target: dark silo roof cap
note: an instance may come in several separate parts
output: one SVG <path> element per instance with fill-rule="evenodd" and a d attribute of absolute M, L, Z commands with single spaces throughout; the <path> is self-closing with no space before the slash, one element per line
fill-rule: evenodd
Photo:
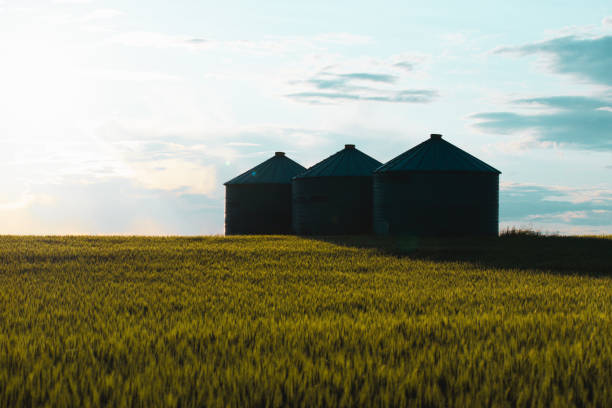
<path fill-rule="evenodd" d="M 247 171 L 223 184 L 225 185 L 248 184 L 290 184 L 292 178 L 296 175 L 305 171 L 304 167 L 285 156 L 285 152 L 276 152 L 275 155 L 257 166 Z"/>
<path fill-rule="evenodd" d="M 344 149 L 311 167 L 305 172 L 298 175 L 294 178 L 334 177 L 353 176 L 370 176 L 375 169 L 381 165 L 380 162 L 355 148 L 355 145 L 347 144 Z"/>
<path fill-rule="evenodd" d="M 466 152 L 443 139 L 441 135 L 437 134 L 431 134 L 430 138 L 409 150 L 403 153 L 376 169 L 376 173 L 382 173 L 412 171 L 444 171 L 473 172 L 494 173 L 501 174 L 501 172 Z"/>
<path fill-rule="evenodd" d="M 430 134 L 430 138 L 433 139 L 440 139 L 442 138 L 442 134 Z"/>

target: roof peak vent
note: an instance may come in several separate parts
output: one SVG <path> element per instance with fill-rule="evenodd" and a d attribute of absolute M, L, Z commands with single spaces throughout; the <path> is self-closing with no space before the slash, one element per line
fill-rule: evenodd
<path fill-rule="evenodd" d="M 431 135 L 430 133 L 430 138 L 433 139 L 438 140 L 442 139 L 442 134 L 438 134 L 432 133 Z"/>
<path fill-rule="evenodd" d="M 278 157 L 280 157 L 285 156 L 285 152 L 282 152 L 278 151 L 280 152 L 275 152 L 275 156 Z"/>
<path fill-rule="evenodd" d="M 345 149 L 355 149 L 355 144 L 345 144 Z"/>

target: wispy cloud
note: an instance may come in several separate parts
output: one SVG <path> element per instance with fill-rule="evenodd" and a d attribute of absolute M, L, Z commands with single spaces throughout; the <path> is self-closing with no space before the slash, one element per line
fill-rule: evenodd
<path fill-rule="evenodd" d="M 368 44 L 373 41 L 370 37 L 345 33 L 330 33 L 311 36 L 272 36 L 257 40 L 250 39 L 240 40 L 227 40 L 186 35 L 174 35 L 157 32 L 139 31 L 132 31 L 113 35 L 107 39 L 106 43 L 135 47 L 172 48 L 183 48 L 195 50 L 249 53 L 258 54 L 276 54 L 283 53 L 292 54 L 307 51 L 323 50 L 330 46 L 337 45 L 347 46 Z"/>
<path fill-rule="evenodd" d="M 612 233 L 612 190 L 597 187 L 587 188 L 575 188 L 564 186 L 552 186 L 518 183 L 502 183 L 500 194 L 500 220 L 505 225 L 528 225 L 541 229 L 555 225 L 557 230 L 561 232 L 575 231 L 572 227 L 581 226 L 591 227 L 591 231 Z"/>
<path fill-rule="evenodd" d="M 110 70 L 99 70 L 88 73 L 88 75 L 96 79 L 112 81 L 129 81 L 138 82 L 161 81 L 179 81 L 182 79 L 177 76 L 159 72 L 145 71 Z"/>
<path fill-rule="evenodd" d="M 130 163 L 130 167 L 129 178 L 143 186 L 144 188 L 152 190 L 162 190 L 174 192 L 197 194 L 207 195 L 217 189 L 218 181 L 216 175 L 216 168 L 212 165 L 205 165 L 195 162 L 178 159 L 164 159 L 166 160 L 144 161 L 136 161 Z"/>
<path fill-rule="evenodd" d="M 571 222 L 577 219 L 586 219 L 588 215 L 587 216 L 588 211 L 567 211 L 559 213 L 551 214 L 539 214 L 531 215 L 526 218 L 529 220 L 562 220 L 567 223 Z M 601 211 L 607 212 L 604 210 L 598 210 L 599 212 L 591 211 L 595 214 L 601 213 Z"/>
<path fill-rule="evenodd" d="M 52 149 L 44 145 L 39 147 L 35 142 L 30 145 L 20 144 L 21 148 L 29 150 L 27 154 L 20 157 L 15 155 L 12 161 L 4 161 L 0 166 L 0 170 L 12 169 L 18 171 L 20 177 L 27 181 L 59 186 L 68 182 L 86 184 L 97 184 L 106 180 L 123 179 L 150 190 L 161 190 L 179 195 L 188 194 L 213 195 L 218 192 L 217 168 L 223 160 L 214 149 L 197 144 L 185 144 L 162 140 L 158 141 L 128 139 L 117 141 L 105 140 L 102 136 L 82 141 L 69 141 L 62 143 L 56 142 Z"/>
<path fill-rule="evenodd" d="M 141 31 L 134 31 L 125 33 L 115 34 L 106 41 L 111 44 L 118 44 L 126 46 L 139 47 L 172 48 L 176 47 L 191 48 L 195 48 L 200 47 L 207 43 L 207 40 L 200 38 L 196 38 L 188 36 L 170 35 L 161 33 Z"/>
<path fill-rule="evenodd" d="M 539 55 L 548 57 L 547 64 L 552 71 L 563 74 L 572 74 L 599 84 L 612 85 L 612 40 L 612 36 L 603 36 L 591 38 L 585 38 L 574 36 L 566 36 L 541 42 L 518 46 L 502 47 L 495 50 L 496 54 Z"/>
<path fill-rule="evenodd" d="M 592 35 L 600 29 L 590 27 L 573 27 L 574 34 L 557 34 L 557 37 L 544 41 L 516 46 L 506 46 L 495 49 L 493 53 L 519 56 L 534 55 L 540 56 L 550 71 L 575 77 L 604 86 L 604 90 L 600 90 L 599 96 L 593 94 L 581 96 L 552 96 L 516 99 L 511 102 L 512 110 L 480 113 L 471 116 L 477 121 L 476 127 L 484 131 L 502 134 L 518 134 L 519 138 L 509 143 L 520 149 L 564 145 L 570 147 L 593 150 L 612 150 L 612 99 L 609 91 L 612 84 L 612 35 Z M 605 18 L 602 23 L 606 25 L 609 18 Z"/>
<path fill-rule="evenodd" d="M 187 193 L 191 194 L 212 195 L 218 190 L 217 168 L 221 160 L 209 160 L 214 156 L 206 146 L 199 144 L 186 144 L 168 138 L 160 140 L 132 139 L 109 142 L 107 144 L 112 152 L 113 156 L 120 164 L 121 171 L 117 173 L 122 177 L 128 179 L 144 188 L 151 190 L 162 190 L 182 194 Z"/>
<path fill-rule="evenodd" d="M 539 112 L 529 114 L 504 111 L 479 113 L 471 117 L 477 121 L 476 127 L 484 131 L 502 134 L 510 134 L 525 131 L 533 131 L 534 139 L 540 142 L 565 144 L 585 149 L 600 150 L 612 150 L 612 115 L 609 108 L 612 104 L 611 100 L 600 98 L 576 96 L 556 96 L 514 100 L 513 102 L 517 107 L 532 106 L 546 108 L 550 111 Z"/>
<path fill-rule="evenodd" d="M 607 188 L 595 187 L 585 187 L 581 188 L 555 185 L 546 185 L 530 183 L 502 182 L 500 186 L 501 191 L 514 195 L 527 193 L 536 195 L 538 200 L 553 202 L 563 202 L 575 204 L 591 203 L 600 204 L 604 204 L 607 206 L 612 206 L 612 190 Z"/>
<path fill-rule="evenodd" d="M 297 101 L 316 104 L 321 103 L 336 103 L 342 101 L 369 101 L 403 103 L 425 103 L 433 101 L 438 95 L 437 90 L 427 89 L 397 89 L 398 76 L 389 74 L 365 72 L 335 73 L 328 71 L 323 71 L 306 80 L 292 82 L 292 84 L 306 88 L 306 90 L 287 94 L 286 96 Z"/>
<path fill-rule="evenodd" d="M 396 76 L 386 74 L 366 73 L 333 74 L 328 72 L 324 72 L 316 76 L 305 81 L 296 81 L 297 84 L 301 83 L 313 86 L 315 88 L 321 90 L 325 90 L 329 89 L 343 91 L 350 91 L 359 89 L 363 89 L 363 85 L 361 86 L 356 85 L 355 82 L 367 82 L 391 84 L 395 83 L 398 80 Z"/>
<path fill-rule="evenodd" d="M 381 102 L 404 103 L 427 103 L 433 101 L 438 95 L 437 91 L 433 90 L 411 90 L 389 91 L 384 91 L 372 89 L 362 89 L 364 94 L 335 92 L 301 92 L 289 94 L 287 96 L 296 100 L 314 104 L 327 103 L 333 103 L 339 101 L 370 101 Z"/>
<path fill-rule="evenodd" d="M 394 64 L 394 66 L 403 70 L 408 71 L 413 71 L 414 69 L 414 64 L 411 62 L 406 61 L 402 61 Z"/>

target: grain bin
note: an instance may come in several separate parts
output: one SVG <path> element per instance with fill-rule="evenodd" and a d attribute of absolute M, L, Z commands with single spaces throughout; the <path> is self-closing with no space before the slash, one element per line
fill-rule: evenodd
<path fill-rule="evenodd" d="M 313 166 L 303 173 L 294 177 L 292 185 L 293 205 L 293 222 L 294 232 L 301 235 L 327 235 L 372 233 L 372 171 L 382 164 L 354 147 L 356 146 L 348 143 L 344 149 Z"/>
<path fill-rule="evenodd" d="M 276 152 L 274 156 L 253 168 L 225 183 L 226 189 L 225 224 L 225 235 L 242 234 L 288 234 L 292 233 L 291 226 L 292 205 L 291 194 L 291 178 L 307 169 L 285 156 L 285 152 Z"/>
<path fill-rule="evenodd" d="M 432 134 L 429 139 L 393 159 L 377 169 L 374 174 L 374 229 L 377 234 L 405 234 L 421 236 L 498 236 L 499 184 L 499 171 L 446 141 L 438 134 Z"/>

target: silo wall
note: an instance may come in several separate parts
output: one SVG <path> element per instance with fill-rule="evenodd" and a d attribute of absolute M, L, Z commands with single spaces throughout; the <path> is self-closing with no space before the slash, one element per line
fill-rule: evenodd
<path fill-rule="evenodd" d="M 226 186 L 225 223 L 225 235 L 248 234 L 292 234 L 291 221 L 292 211 L 291 184 L 239 184 Z"/>
<path fill-rule="evenodd" d="M 329 177 L 297 178 L 292 181 L 293 211 L 293 228 L 295 233 L 301 235 L 337 235 L 366 234 L 372 232 L 372 209 L 373 205 L 372 190 L 372 176 L 350 176 L 348 177 Z"/>
<path fill-rule="evenodd" d="M 492 173 L 464 172 L 388 172 L 390 173 L 374 173 L 374 203 L 373 220 L 375 233 L 381 235 L 399 235 L 403 234 L 421 236 L 497 236 L 499 225 L 499 175 Z"/>

